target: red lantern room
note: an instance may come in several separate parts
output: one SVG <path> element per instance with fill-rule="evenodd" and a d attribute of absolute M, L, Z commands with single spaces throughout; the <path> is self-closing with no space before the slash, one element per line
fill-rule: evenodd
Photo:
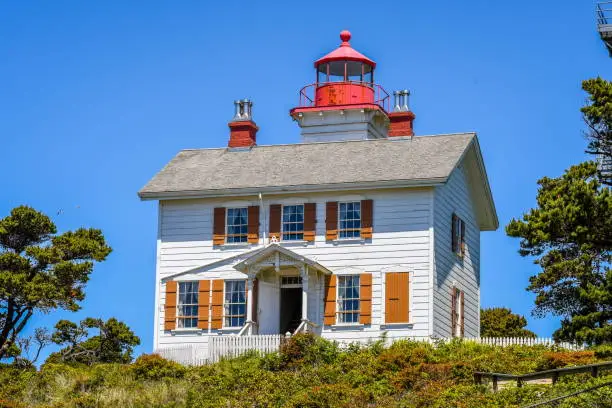
<path fill-rule="evenodd" d="M 340 33 L 341 44 L 338 48 L 314 62 L 316 77 L 315 83 L 305 86 L 300 92 L 300 104 L 289 112 L 302 128 L 303 141 L 319 141 L 380 138 L 386 137 L 390 123 L 389 94 L 379 85 L 374 82 L 375 62 L 350 46 L 351 33 L 345 30 Z"/>
<path fill-rule="evenodd" d="M 374 70 L 376 66 L 375 62 L 352 48 L 349 42 L 351 35 L 350 31 L 345 30 L 340 33 L 341 44 L 337 49 L 314 62 L 316 73 L 316 82 L 303 88 L 300 95 L 300 106 L 293 111 L 313 107 L 321 108 L 348 105 L 378 105 L 383 109 L 388 110 L 389 97 L 385 90 L 374 83 Z"/>
<path fill-rule="evenodd" d="M 376 63 L 351 47 L 349 43 L 351 36 L 350 31 L 344 30 L 339 34 L 342 41 L 340 47 L 315 62 L 315 67 L 317 75 L 315 95 L 315 106 L 345 105 L 371 103 L 375 103 L 373 74 Z"/>

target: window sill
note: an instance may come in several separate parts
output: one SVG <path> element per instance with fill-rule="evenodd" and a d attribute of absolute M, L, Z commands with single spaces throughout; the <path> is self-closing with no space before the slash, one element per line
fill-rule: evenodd
<path fill-rule="evenodd" d="M 397 323 L 384 323 L 380 325 L 381 328 L 396 329 L 405 328 L 410 326 L 411 327 L 415 324 L 411 322 L 399 322 Z"/>
<path fill-rule="evenodd" d="M 237 332 L 241 330 L 242 328 L 242 326 L 238 327 L 224 327 L 220 329 L 217 329 L 218 332 Z"/>
<path fill-rule="evenodd" d="M 311 241 L 301 240 L 282 240 L 277 243 L 281 245 L 282 246 L 307 246 L 310 242 Z"/>
<path fill-rule="evenodd" d="M 179 334 L 199 334 L 203 332 L 205 330 L 198 328 L 179 328 L 177 329 L 170 330 L 170 331 L 172 335 Z"/>
<path fill-rule="evenodd" d="M 339 323 L 341 324 L 336 324 L 329 326 L 333 330 L 349 330 L 353 329 L 362 330 L 364 329 L 366 325 L 359 323 Z"/>
<path fill-rule="evenodd" d="M 338 238 L 332 241 L 334 245 L 338 244 L 349 243 L 362 243 L 360 244 L 366 243 L 366 239 L 360 238 Z"/>
<path fill-rule="evenodd" d="M 250 248 L 254 246 L 256 246 L 259 244 L 243 243 L 224 243 L 226 244 L 218 245 L 214 245 L 214 247 L 221 249 L 228 248 L 226 249 L 246 248 Z"/>

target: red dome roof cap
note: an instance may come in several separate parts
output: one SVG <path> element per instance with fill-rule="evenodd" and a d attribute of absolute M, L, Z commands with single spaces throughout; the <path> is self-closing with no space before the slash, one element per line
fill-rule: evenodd
<path fill-rule="evenodd" d="M 351 38 L 351 34 L 350 31 L 346 30 L 342 30 L 340 34 L 340 39 L 341 37 L 342 42 L 341 46 L 350 46 L 349 42 Z"/>
<path fill-rule="evenodd" d="M 366 63 L 374 68 L 377 64 L 375 62 L 352 48 L 349 42 L 351 38 L 351 33 L 347 29 L 340 32 L 340 38 L 342 42 L 338 48 L 314 62 L 315 68 L 321 64 L 333 61 L 356 61 Z"/>

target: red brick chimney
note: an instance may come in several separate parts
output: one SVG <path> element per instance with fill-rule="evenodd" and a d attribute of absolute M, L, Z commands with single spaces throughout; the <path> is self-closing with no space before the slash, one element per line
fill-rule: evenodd
<path fill-rule="evenodd" d="M 413 122 L 415 118 L 415 114 L 408 108 L 408 102 L 409 90 L 403 90 L 401 91 L 394 91 L 394 105 L 393 112 L 388 114 L 390 121 L 388 132 L 388 137 L 414 136 L 413 126 Z"/>
<path fill-rule="evenodd" d="M 247 99 L 234 101 L 235 107 L 235 115 L 231 122 L 228 125 L 230 129 L 230 136 L 228 144 L 228 147 L 233 148 L 238 148 L 251 147 L 256 145 L 256 134 L 259 129 L 252 119 L 252 110 L 253 102 Z"/>

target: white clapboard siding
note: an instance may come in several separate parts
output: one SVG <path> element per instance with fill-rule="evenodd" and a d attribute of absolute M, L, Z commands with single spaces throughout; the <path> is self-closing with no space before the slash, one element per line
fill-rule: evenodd
<path fill-rule="evenodd" d="M 434 264 L 433 335 L 441 337 L 449 337 L 451 333 L 451 289 L 454 285 L 464 292 L 465 337 L 478 337 L 480 332 L 479 318 L 480 310 L 480 229 L 476 219 L 468 185 L 463 167 L 458 165 L 445 185 L 436 188 L 434 194 L 434 239 L 435 243 Z M 466 224 L 466 251 L 463 259 L 459 259 L 452 251 L 452 216 L 455 212 Z"/>
<path fill-rule="evenodd" d="M 334 272 L 349 268 L 357 273 L 373 273 L 372 324 L 359 329 L 351 330 L 322 327 L 318 330 L 323 337 L 341 341 L 352 341 L 359 337 L 377 339 L 384 330 L 391 337 L 413 336 L 424 337 L 430 335 L 430 292 L 432 269 L 432 256 L 431 229 L 433 189 L 411 189 L 380 190 L 333 194 L 329 193 L 307 194 L 300 198 L 285 196 L 265 196 L 263 205 L 260 209 L 260 236 L 264 235 L 264 226 L 269 224 L 269 205 L 311 202 L 317 203 L 315 242 L 310 244 L 280 243 L 289 249 L 318 262 Z M 224 337 L 211 330 L 197 333 L 169 333 L 163 329 L 165 289 L 161 279 L 170 275 L 183 272 L 232 257 L 257 248 L 257 244 L 221 248 L 212 246 L 213 211 L 216 206 L 237 206 L 260 205 L 259 199 L 253 198 L 244 200 L 234 199 L 230 204 L 218 199 L 192 199 L 164 201 L 160 202 L 160 224 L 157 279 L 159 287 L 155 347 L 159 348 L 192 343 L 196 344 L 207 343 L 207 338 L 214 339 Z M 325 239 L 326 201 L 358 201 L 362 199 L 373 199 L 373 238 L 367 242 L 353 241 L 329 243 Z M 411 272 L 411 325 L 381 328 L 380 324 L 384 322 L 384 291 L 382 275 L 384 270 Z M 308 318 L 320 326 L 323 322 L 323 282 L 313 282 L 309 295 Z M 200 273 L 196 276 L 189 275 L 189 279 L 205 279 L 246 278 L 228 263 Z"/>

